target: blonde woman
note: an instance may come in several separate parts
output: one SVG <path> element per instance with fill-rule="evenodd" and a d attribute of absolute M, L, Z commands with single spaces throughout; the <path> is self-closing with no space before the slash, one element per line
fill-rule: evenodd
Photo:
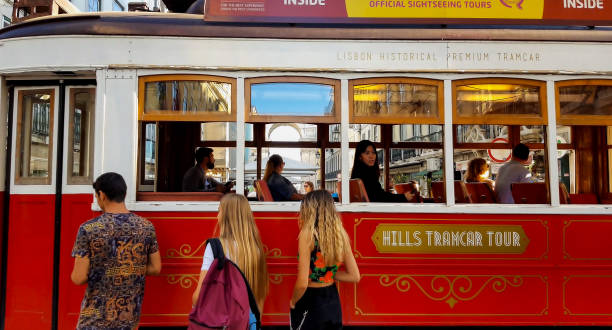
<path fill-rule="evenodd" d="M 265 299 L 269 288 L 267 267 L 260 235 L 253 218 L 252 212 L 246 198 L 242 195 L 226 194 L 220 201 L 217 226 L 215 231 L 218 235 L 223 247 L 225 256 L 237 264 L 245 276 L 256 300 L 259 310 L 262 311 Z M 204 280 L 214 258 L 211 246 L 207 244 L 204 255 L 198 284 L 192 298 L 192 305 L 196 304 Z"/>
<path fill-rule="evenodd" d="M 326 190 L 316 190 L 306 195 L 301 204 L 299 218 L 300 232 L 299 236 L 298 269 L 297 278 L 290 304 L 291 312 L 291 329 L 342 329 L 342 318 L 339 297 L 335 281 L 358 282 L 360 278 L 359 270 L 350 247 L 348 235 L 336 210 L 331 195 Z M 346 270 L 338 270 L 343 263 Z"/>

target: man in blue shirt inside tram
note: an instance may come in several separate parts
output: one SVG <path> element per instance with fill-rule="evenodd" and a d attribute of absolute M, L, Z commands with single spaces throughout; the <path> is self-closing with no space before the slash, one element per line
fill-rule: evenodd
<path fill-rule="evenodd" d="M 182 191 L 187 192 L 220 192 L 225 193 L 229 191 L 233 185 L 230 181 L 224 184 L 217 181 L 213 178 L 206 175 L 207 170 L 211 170 L 214 169 L 214 161 L 215 163 L 213 148 L 201 147 L 195 151 L 195 157 L 196 165 L 188 170 L 183 177 L 182 187 Z"/>

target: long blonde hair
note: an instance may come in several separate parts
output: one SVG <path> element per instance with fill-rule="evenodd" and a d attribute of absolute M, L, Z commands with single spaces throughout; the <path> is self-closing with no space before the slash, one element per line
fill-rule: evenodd
<path fill-rule="evenodd" d="M 262 243 L 258 229 L 254 221 L 253 215 L 248 202 L 244 196 L 233 194 L 226 194 L 220 201 L 218 221 L 216 230 L 219 236 L 225 244 L 224 249 L 234 260 L 244 274 L 250 286 L 261 311 L 265 299 L 268 293 L 269 288 L 267 267 Z"/>
<path fill-rule="evenodd" d="M 267 182 L 272 173 L 276 172 L 276 169 L 282 165 L 283 161 L 282 157 L 278 154 L 274 154 L 269 157 L 269 158 L 266 164 L 266 167 L 264 173 L 263 180 Z"/>
<path fill-rule="evenodd" d="M 331 266 L 343 262 L 345 251 L 350 248 L 350 242 L 339 215 L 336 210 L 333 199 L 327 190 L 316 190 L 306 195 L 301 204 L 299 216 L 300 230 L 300 235 L 306 235 L 306 237 L 311 237 L 318 241 L 319 247 L 324 258 L 327 266 Z"/>

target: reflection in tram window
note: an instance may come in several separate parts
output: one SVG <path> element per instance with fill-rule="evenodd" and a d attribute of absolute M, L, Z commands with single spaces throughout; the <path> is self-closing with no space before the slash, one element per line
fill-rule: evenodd
<path fill-rule="evenodd" d="M 459 117 L 468 117 L 494 115 L 514 115 L 518 114 L 529 115 L 536 115 L 541 116 L 542 112 L 541 101 L 540 97 L 541 87 L 532 85 L 509 83 L 474 83 L 464 85 L 458 84 L 455 89 L 456 97 L 456 112 Z"/>
<path fill-rule="evenodd" d="M 67 184 L 85 184 L 89 185 L 92 181 L 93 151 L 93 127 L 95 99 L 95 88 L 81 88 L 77 89 L 71 89 L 69 114 L 68 159 Z"/>
<path fill-rule="evenodd" d="M 395 143 L 400 142 L 437 142 L 441 143 L 443 140 L 443 136 L 442 125 L 413 124 L 403 124 L 401 125 L 393 125 L 392 141 Z"/>
<path fill-rule="evenodd" d="M 531 125 L 529 126 L 520 126 L 520 142 L 523 143 L 528 144 L 541 143 L 545 143 L 545 126 L 539 125 Z"/>
<path fill-rule="evenodd" d="M 456 137 L 457 143 L 478 143 L 503 142 L 508 143 L 508 126 L 500 125 L 486 125 L 456 125 Z"/>
<path fill-rule="evenodd" d="M 381 142 L 381 125 L 371 124 L 349 124 L 348 137 L 348 142 L 358 142 L 362 140 L 369 140 L 373 142 Z M 329 126 L 329 136 L 330 142 L 341 142 L 341 130 L 339 124 L 334 124 Z"/>
<path fill-rule="evenodd" d="M 266 135 L 264 140 L 269 141 L 310 142 L 317 142 L 317 125 L 298 123 L 275 123 L 273 124 L 266 124 L 265 129 Z"/>
<path fill-rule="evenodd" d="M 276 82 L 274 83 L 255 83 L 251 85 L 250 98 L 250 111 L 251 115 L 276 116 L 335 116 L 334 95 L 334 86 L 322 84 L 302 83 L 287 82 L 287 83 Z"/>
<path fill-rule="evenodd" d="M 157 155 L 156 151 L 157 147 L 156 143 L 157 139 L 156 123 L 146 123 L 144 126 L 144 144 L 145 142 L 144 151 L 144 181 L 149 184 L 153 184 L 156 176 L 156 171 Z"/>
<path fill-rule="evenodd" d="M 569 115 L 612 116 L 612 86 L 600 85 L 572 85 L 559 88 L 560 113 L 562 117 Z"/>
<path fill-rule="evenodd" d="M 231 84 L 222 82 L 206 81 L 189 81 L 174 80 L 170 81 L 145 82 L 145 113 L 152 113 L 160 111 L 168 111 L 182 113 L 216 112 L 227 113 L 231 113 L 232 109 L 231 100 Z"/>
<path fill-rule="evenodd" d="M 206 123 L 201 123 L 201 128 L 200 141 L 235 141 L 237 132 L 236 131 L 236 123 L 232 122 L 208 122 Z M 245 126 L 245 141 L 253 141 L 253 125 L 246 123 Z"/>
<path fill-rule="evenodd" d="M 51 159 L 53 136 L 53 116 L 54 92 L 51 90 L 43 90 L 39 91 L 19 91 L 18 138 L 16 151 L 18 154 L 17 158 L 18 162 L 17 167 L 18 168 L 16 180 L 16 184 L 50 184 Z"/>
<path fill-rule="evenodd" d="M 359 117 L 368 120 L 379 120 L 385 118 L 392 118 L 396 117 L 409 118 L 435 118 L 439 117 L 438 110 L 439 105 L 438 94 L 439 85 L 431 81 L 431 85 L 418 83 L 381 83 L 375 82 L 362 84 L 361 81 L 356 81 L 354 86 L 352 95 L 353 99 L 352 117 L 353 121 L 360 122 Z"/>
<path fill-rule="evenodd" d="M 424 198 L 433 198 L 431 187 L 431 183 L 437 181 L 442 181 L 444 177 L 443 168 L 443 153 L 441 149 L 391 149 L 391 154 L 389 174 L 390 174 L 391 186 L 394 187 L 399 184 L 408 183 L 412 181 L 416 182 L 420 189 L 420 196 Z"/>

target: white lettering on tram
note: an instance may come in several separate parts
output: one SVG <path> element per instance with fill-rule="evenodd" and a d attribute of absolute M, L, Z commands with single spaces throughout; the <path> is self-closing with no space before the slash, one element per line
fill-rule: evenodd
<path fill-rule="evenodd" d="M 564 8 L 579 9 L 604 9 L 604 1 L 602 0 L 564 0 Z"/>
<path fill-rule="evenodd" d="M 428 247 L 484 247 L 486 243 L 487 247 L 521 247 L 521 238 L 519 233 L 515 231 L 486 231 L 486 241 L 483 241 L 483 233 L 476 231 L 443 231 L 429 230 L 424 232 L 427 236 L 426 243 Z M 401 247 L 421 247 L 423 243 L 421 231 L 405 231 L 389 230 L 387 231 L 382 231 L 382 246 Z"/>
<path fill-rule="evenodd" d="M 284 5 L 295 5 L 302 6 L 300 5 L 309 6 L 325 6 L 325 0 L 284 0 Z"/>

